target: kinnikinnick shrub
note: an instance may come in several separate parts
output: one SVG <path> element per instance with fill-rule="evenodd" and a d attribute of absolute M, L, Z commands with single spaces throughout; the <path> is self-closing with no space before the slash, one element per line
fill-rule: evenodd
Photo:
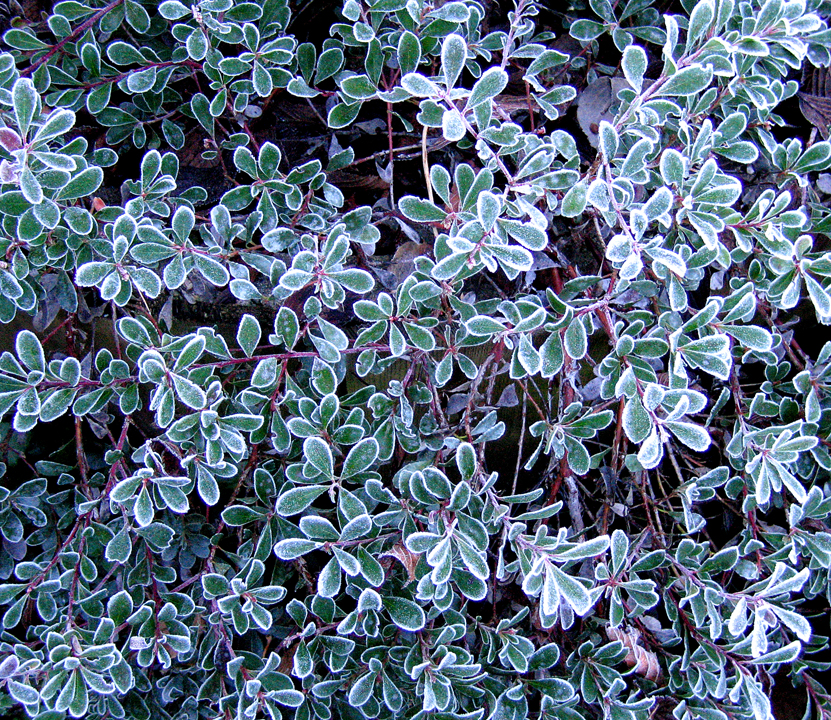
<path fill-rule="evenodd" d="M 199 1 L 68 0 L 11 22 L 0 56 L 0 470 L 0 708 L 45 719 L 209 720 L 390 718 L 480 720 L 769 720 L 772 690 L 790 687 L 792 716 L 831 718 L 827 681 L 831 551 L 831 214 L 815 181 L 831 164 L 831 143 L 792 125 L 802 71 L 831 63 L 828 3 L 817 0 L 608 0 L 496 3 L 483 0 Z"/>

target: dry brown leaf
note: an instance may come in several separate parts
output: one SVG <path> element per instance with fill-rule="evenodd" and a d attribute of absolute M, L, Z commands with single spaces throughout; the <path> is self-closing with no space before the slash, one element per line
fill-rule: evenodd
<path fill-rule="evenodd" d="M 342 189 L 356 189 L 379 190 L 385 190 L 389 187 L 389 183 L 385 181 L 377 175 L 363 175 L 343 170 L 339 170 L 330 173 L 328 179 L 330 183 Z"/>
<path fill-rule="evenodd" d="M 499 95 L 494 98 L 494 104 L 497 114 L 504 120 L 511 120 L 511 114 L 524 111 L 532 113 L 538 111 L 539 107 L 536 101 L 532 95 L 527 96 Z"/>
<path fill-rule="evenodd" d="M 624 661 L 628 667 L 633 668 L 635 673 L 642 675 L 647 679 L 656 682 L 660 680 L 662 674 L 660 664 L 656 655 L 639 644 L 640 632 L 635 628 L 630 628 L 628 632 L 620 628 L 615 628 L 611 626 L 606 626 L 606 633 L 609 640 L 621 642 L 628 651 Z"/>
<path fill-rule="evenodd" d="M 420 555 L 414 553 L 409 550 L 402 544 L 398 543 L 389 551 L 384 553 L 380 556 L 388 556 L 398 559 L 404 566 L 407 572 L 408 578 L 405 586 L 412 582 L 416 579 L 415 572 L 419 559 Z"/>
<path fill-rule="evenodd" d="M 429 244 L 418 243 L 411 241 L 407 241 L 398 247 L 389 265 L 386 269 L 396 277 L 396 287 L 402 283 L 407 277 L 415 271 L 415 260 L 419 257 L 424 255 L 430 252 L 431 248 Z"/>
<path fill-rule="evenodd" d="M 624 88 L 631 87 L 625 78 L 602 76 L 591 83 L 582 91 L 577 99 L 577 117 L 579 125 L 588 138 L 593 147 L 598 147 L 599 138 L 598 133 L 600 122 L 604 120 L 611 122 L 614 118 L 613 108 L 619 104 L 617 97 L 618 92 Z"/>
<path fill-rule="evenodd" d="M 803 72 L 800 91 L 798 95 L 800 109 L 808 122 L 815 127 L 824 139 L 828 139 L 831 126 L 831 74 L 827 68 L 818 68 L 808 65 Z"/>
<path fill-rule="evenodd" d="M 310 123 L 315 125 L 319 124 L 318 116 L 313 108 L 307 102 L 293 103 L 284 100 L 279 103 L 278 111 L 288 120 L 303 124 Z"/>
<path fill-rule="evenodd" d="M 186 137 L 185 144 L 178 154 L 181 165 L 199 169 L 209 169 L 220 165 L 220 158 L 218 154 L 209 159 L 204 158 L 202 154 L 206 151 L 217 151 L 216 143 L 210 138 L 200 129 L 193 129 Z"/>

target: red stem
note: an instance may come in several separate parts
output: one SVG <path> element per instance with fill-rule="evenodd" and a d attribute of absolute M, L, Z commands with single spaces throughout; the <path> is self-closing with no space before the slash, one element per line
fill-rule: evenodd
<path fill-rule="evenodd" d="M 72 33 L 60 41 L 55 45 L 45 54 L 21 72 L 21 77 L 25 77 L 34 71 L 41 65 L 48 61 L 51 57 L 62 50 L 65 45 L 76 40 L 81 36 L 98 21 L 111 11 L 124 2 L 124 0 L 113 0 L 109 4 L 99 10 L 75 29 Z"/>

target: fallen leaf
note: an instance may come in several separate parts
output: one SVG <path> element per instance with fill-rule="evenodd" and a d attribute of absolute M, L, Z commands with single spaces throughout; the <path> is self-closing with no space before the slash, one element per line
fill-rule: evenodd
<path fill-rule="evenodd" d="M 497 402 L 496 407 L 513 407 L 519 405 L 519 400 L 516 389 L 514 384 L 512 383 L 505 388 Z"/>
<path fill-rule="evenodd" d="M 216 167 L 220 164 L 220 159 L 215 142 L 200 128 L 192 130 L 186 137 L 185 144 L 178 153 L 181 165 L 199 169 L 208 169 Z M 208 153 L 208 158 L 204 157 L 202 153 Z"/>
<path fill-rule="evenodd" d="M 402 543 L 398 543 L 389 551 L 381 554 L 381 558 L 385 556 L 396 558 L 403 564 L 408 576 L 405 586 L 416 580 L 415 571 L 418 564 L 420 555 L 412 552 L 405 547 Z"/>
<path fill-rule="evenodd" d="M 578 124 L 587 136 L 591 145 L 597 149 L 599 139 L 598 132 L 601 121 L 613 122 L 619 104 L 618 93 L 625 88 L 632 89 L 626 78 L 602 76 L 591 83 L 580 93 L 576 101 Z M 644 88 L 648 87 L 653 81 L 645 79 Z"/>
<path fill-rule="evenodd" d="M 328 179 L 331 184 L 343 189 L 351 189 L 386 190 L 390 184 L 375 174 L 367 175 L 341 170 L 330 172 Z"/>
<path fill-rule="evenodd" d="M 411 241 L 407 241 L 398 247 L 389 265 L 386 269 L 394 275 L 396 279 L 396 285 L 400 285 L 407 277 L 415 271 L 415 260 L 419 257 L 429 253 L 431 249 L 430 244 L 418 243 Z"/>
<path fill-rule="evenodd" d="M 817 68 L 806 64 L 800 85 L 800 90 L 798 94 L 799 106 L 806 120 L 817 129 L 821 136 L 826 140 L 829 136 L 829 128 L 831 128 L 831 74 L 827 68 L 821 67 Z"/>
<path fill-rule="evenodd" d="M 638 644 L 640 633 L 636 628 L 632 628 L 627 632 L 620 628 L 616 628 L 606 625 L 606 633 L 609 640 L 621 642 L 628 651 L 624 660 L 625 664 L 635 672 L 654 682 L 658 682 L 662 674 L 660 664 L 655 653 L 648 650 Z"/>

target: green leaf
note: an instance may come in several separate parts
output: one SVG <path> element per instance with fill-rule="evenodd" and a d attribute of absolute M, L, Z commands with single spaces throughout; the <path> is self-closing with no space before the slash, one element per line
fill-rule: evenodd
<path fill-rule="evenodd" d="M 4 43 L 13 48 L 26 51 L 44 49 L 49 47 L 48 45 L 36 37 L 32 31 L 28 29 L 12 28 L 5 33 L 3 37 Z"/>
<path fill-rule="evenodd" d="M 317 69 L 314 83 L 319 84 L 324 80 L 334 75 L 339 71 L 343 64 L 344 59 L 343 50 L 339 47 L 330 47 L 322 52 L 318 58 L 317 63 Z"/>
<path fill-rule="evenodd" d="M 759 156 L 759 151 L 754 143 L 746 141 L 733 141 L 728 145 L 713 150 L 716 154 L 738 163 L 749 164 L 756 161 Z"/>
<path fill-rule="evenodd" d="M 404 196 L 399 201 L 399 207 L 402 213 L 407 218 L 414 221 L 423 222 L 442 222 L 447 218 L 447 213 L 428 201 L 414 196 Z"/>
<path fill-rule="evenodd" d="M 39 339 L 35 334 L 27 330 L 22 330 L 17 334 L 15 342 L 15 347 L 17 355 L 20 360 L 28 369 L 40 372 L 45 372 L 46 367 L 44 351 Z"/>
<path fill-rule="evenodd" d="M 75 175 L 56 195 L 56 200 L 72 200 L 87 197 L 91 195 L 100 187 L 103 181 L 103 172 L 101 168 L 97 167 L 90 167 Z"/>
<path fill-rule="evenodd" d="M 530 252 L 523 247 L 488 244 L 487 249 L 499 262 L 507 271 L 516 271 L 523 272 L 531 269 L 533 265 L 533 257 Z M 517 272 L 513 272 L 513 276 Z"/>
<path fill-rule="evenodd" d="M 722 329 L 729 335 L 746 347 L 761 352 L 766 352 L 771 350 L 773 339 L 769 331 L 763 328 L 753 325 L 721 325 Z"/>
<path fill-rule="evenodd" d="M 147 33 L 150 27 L 150 18 L 146 10 L 139 3 L 132 0 L 125 0 L 124 8 L 125 10 L 125 17 L 128 23 L 134 30 L 140 34 Z"/>
<path fill-rule="evenodd" d="M 563 365 L 564 361 L 564 352 L 563 343 L 559 333 L 555 332 L 548 337 L 540 349 L 541 365 L 540 371 L 543 378 L 549 378 L 553 377 L 559 372 Z"/>
<path fill-rule="evenodd" d="M 375 97 L 377 93 L 377 88 L 366 75 L 354 75 L 341 80 L 341 89 L 345 95 L 356 100 L 368 100 Z"/>
<path fill-rule="evenodd" d="M 125 590 L 121 590 L 110 597 L 107 603 L 107 616 L 117 625 L 122 624 L 133 612 L 134 604 L 131 596 Z"/>
<path fill-rule="evenodd" d="M 799 173 L 803 174 L 808 172 L 827 169 L 831 158 L 831 142 L 827 141 L 823 141 L 812 144 L 793 166 L 793 171 Z"/>
<path fill-rule="evenodd" d="M 566 574 L 560 568 L 555 565 L 550 565 L 549 570 L 555 581 L 560 594 L 566 601 L 577 615 L 581 617 L 585 616 L 589 611 L 593 604 L 590 594 L 583 584 L 571 576 Z"/>
<path fill-rule="evenodd" d="M 663 456 L 663 445 L 660 439 L 656 428 L 655 427 L 641 446 L 637 454 L 638 462 L 646 469 L 651 469 L 658 466 Z"/>
<path fill-rule="evenodd" d="M 484 315 L 477 315 L 466 321 L 465 326 L 466 330 L 472 335 L 484 337 L 492 336 L 497 333 L 505 331 L 506 327 L 503 323 L 491 317 Z"/>
<path fill-rule="evenodd" d="M 251 357 L 254 353 L 259 343 L 261 336 L 261 328 L 258 320 L 249 314 L 244 314 L 240 321 L 237 331 L 237 342 L 247 357 Z"/>
<path fill-rule="evenodd" d="M 220 493 L 218 484 L 213 475 L 207 472 L 198 472 L 197 489 L 200 496 L 207 506 L 213 506 L 217 504 L 220 498 Z"/>
<path fill-rule="evenodd" d="M 539 354 L 533 346 L 529 339 L 527 334 L 523 334 L 520 339 L 517 351 L 517 357 L 522 367 L 531 377 L 539 372 L 541 365 L 541 360 Z"/>
<path fill-rule="evenodd" d="M 450 34 L 444 40 L 442 45 L 441 56 L 442 70 L 446 87 L 449 89 L 455 85 L 464 66 L 467 60 L 467 44 L 464 38 L 457 34 Z"/>
<path fill-rule="evenodd" d="M 28 166 L 24 166 L 20 174 L 20 187 L 23 194 L 28 201 L 33 204 L 38 205 L 42 202 L 44 197 L 42 188 L 39 183 L 34 174 Z"/>
<path fill-rule="evenodd" d="M 21 683 L 12 679 L 7 679 L 7 685 L 8 691 L 14 700 L 22 704 L 30 706 L 36 706 L 40 699 L 40 695 L 37 690 L 26 684 Z"/>
<path fill-rule="evenodd" d="M 803 275 L 809 295 L 819 317 L 824 318 L 831 317 L 831 294 L 808 273 L 803 273 Z"/>
<path fill-rule="evenodd" d="M 193 409 L 200 410 L 204 408 L 206 403 L 206 396 L 204 391 L 195 383 L 187 377 L 177 374 L 171 374 L 175 391 L 177 396 L 184 404 Z"/>
<path fill-rule="evenodd" d="M 191 14 L 191 12 L 189 8 L 178 0 L 166 0 L 158 6 L 159 14 L 166 19 L 174 21 L 182 18 Z"/>
<path fill-rule="evenodd" d="M 13 583 L 9 584 L 0 584 L 0 604 L 7 604 L 16 597 L 26 588 L 26 584 L 16 584 Z"/>
<path fill-rule="evenodd" d="M 142 65 L 147 62 L 142 54 L 133 46 L 125 42 L 119 41 L 107 44 L 107 55 L 110 60 L 117 65 L 141 64 Z"/>
<path fill-rule="evenodd" d="M 578 475 L 584 475 L 589 471 L 591 459 L 587 450 L 583 443 L 566 434 L 564 441 L 567 451 L 567 461 L 572 471 Z"/>
<path fill-rule="evenodd" d="M 700 0 L 691 11 L 687 34 L 687 50 L 688 52 L 694 48 L 699 44 L 699 40 L 705 36 L 707 32 L 713 29 L 713 21 L 715 18 L 715 9 L 713 0 Z"/>
<path fill-rule="evenodd" d="M 466 127 L 460 111 L 454 107 L 454 108 L 444 111 L 442 118 L 442 130 L 444 138 L 451 142 L 456 142 L 464 138 L 466 133 Z"/>
<path fill-rule="evenodd" d="M 314 541 L 298 538 L 289 538 L 278 542 L 274 547 L 274 554 L 280 559 L 286 561 L 290 561 L 302 556 L 320 547 L 320 543 Z"/>
<path fill-rule="evenodd" d="M 588 349 L 588 339 L 585 327 L 579 317 L 575 317 L 568 326 L 564 335 L 564 344 L 565 350 L 569 357 L 575 360 L 579 360 L 586 356 Z"/>
<path fill-rule="evenodd" d="M 601 120 L 598 132 L 600 148 L 608 163 L 614 158 L 617 152 L 619 141 L 618 135 L 613 125 L 604 120 Z"/>
<path fill-rule="evenodd" d="M 306 698 L 302 692 L 292 689 L 279 689 L 273 691 L 274 699 L 279 703 L 287 707 L 298 708 L 303 704 Z"/>
<path fill-rule="evenodd" d="M 62 136 L 72 128 L 75 122 L 75 113 L 65 109 L 55 109 L 49 115 L 44 123 L 37 131 L 32 141 L 32 146 L 37 147 L 49 140 Z"/>
<path fill-rule="evenodd" d="M 289 308 L 282 306 L 275 319 L 275 332 L 281 339 L 287 350 L 293 348 L 297 340 L 299 333 L 299 322 L 295 313 Z"/>
<path fill-rule="evenodd" d="M 227 525 L 233 527 L 237 527 L 259 520 L 263 519 L 263 513 L 245 505 L 233 505 L 226 508 L 221 514 L 223 522 Z"/>
<path fill-rule="evenodd" d="M 327 490 L 326 486 L 311 486 L 294 488 L 282 493 L 276 503 L 275 510 L 277 514 L 283 517 L 288 517 L 301 513 L 307 508 L 321 495 Z"/>
<path fill-rule="evenodd" d="M 371 275 L 367 272 L 363 270 L 354 268 L 329 273 L 329 277 L 342 285 L 346 289 L 357 294 L 365 294 L 371 291 L 374 286 L 374 281 Z"/>
<path fill-rule="evenodd" d="M 569 189 L 562 201 L 560 212 L 565 217 L 571 218 L 579 216 L 585 210 L 588 194 L 588 187 L 584 181 L 580 181 Z"/>
<path fill-rule="evenodd" d="M 329 112 L 327 119 L 328 126 L 333 129 L 341 129 L 351 124 L 356 118 L 362 105 L 361 101 L 353 104 L 342 103 L 335 105 Z"/>
<path fill-rule="evenodd" d="M 418 73 L 406 73 L 401 80 L 402 87 L 413 96 L 418 97 L 437 97 L 441 95 L 441 90 L 437 84 Z"/>
<path fill-rule="evenodd" d="M 694 340 L 678 349 L 689 366 L 696 368 L 700 368 L 722 380 L 728 380 L 732 363 L 730 352 L 730 342 L 727 334 L 717 334 Z"/>
<path fill-rule="evenodd" d="M 143 70 L 133 72 L 127 78 L 127 88 L 130 93 L 137 94 L 143 93 L 151 90 L 155 83 L 157 74 L 154 66 Z"/>
<path fill-rule="evenodd" d="M 333 467 L 333 458 L 331 449 L 325 441 L 319 437 L 314 436 L 306 439 L 303 446 L 303 452 L 306 460 L 327 478 L 332 478 L 334 474 Z"/>
<path fill-rule="evenodd" d="M 108 561 L 116 563 L 123 564 L 127 562 L 131 554 L 132 546 L 126 527 L 119 532 L 118 531 L 107 544 L 105 551 L 105 556 Z"/>
<path fill-rule="evenodd" d="M 341 568 L 336 558 L 333 557 L 318 575 L 318 594 L 325 598 L 331 598 L 336 596 L 340 590 L 341 582 Z"/>
<path fill-rule="evenodd" d="M 196 93 L 191 99 L 190 104 L 190 108 L 195 118 L 210 136 L 212 137 L 214 133 L 214 119 L 210 112 L 210 107 L 209 102 L 205 95 L 201 93 Z"/>
<path fill-rule="evenodd" d="M 461 475 L 462 479 L 468 482 L 472 480 L 475 474 L 478 464 L 474 447 L 470 443 L 464 442 L 458 446 L 456 453 L 456 463 Z"/>
<path fill-rule="evenodd" d="M 223 287 L 228 284 L 230 277 L 228 271 L 225 267 L 212 257 L 201 253 L 194 253 L 191 255 L 196 268 L 204 278 L 217 287 Z"/>
<path fill-rule="evenodd" d="M 353 447 L 348 454 L 344 463 L 341 475 L 344 478 L 348 478 L 366 470 L 374 463 L 378 455 L 379 450 L 378 441 L 374 438 L 365 438 Z"/>
<path fill-rule="evenodd" d="M 201 577 L 201 582 L 205 595 L 209 598 L 213 598 L 225 595 L 229 592 L 230 587 L 227 579 L 224 575 L 217 573 L 206 573 Z"/>
<path fill-rule="evenodd" d="M 19 78 L 14 84 L 12 91 L 12 101 L 15 118 L 21 137 L 26 138 L 33 119 L 39 107 L 40 100 L 39 96 L 31 79 L 27 78 Z"/>
<path fill-rule="evenodd" d="M 770 608 L 781 622 L 789 629 L 802 641 L 807 643 L 813 634 L 811 626 L 807 619 L 798 613 L 772 604 Z"/>
<path fill-rule="evenodd" d="M 710 435 L 704 427 L 692 423 L 675 421 L 667 421 L 663 424 L 684 444 L 697 452 L 704 452 L 709 448 L 711 441 Z"/>
<path fill-rule="evenodd" d="M 643 84 L 643 78 L 647 68 L 647 57 L 645 51 L 640 47 L 636 45 L 629 45 L 624 49 L 621 65 L 624 75 L 626 79 L 636 92 L 640 92 Z"/>
<path fill-rule="evenodd" d="M 685 158 L 676 150 L 668 147 L 662 154 L 660 162 L 660 171 L 664 182 L 669 185 L 680 185 L 683 181 L 685 174 Z"/>
<path fill-rule="evenodd" d="M 400 597 L 383 597 L 384 606 L 390 616 L 390 618 L 397 626 L 406 631 L 412 632 L 416 632 L 420 630 L 424 627 L 426 620 L 425 614 L 421 607 L 414 602 Z"/>
<path fill-rule="evenodd" d="M 147 487 L 143 486 L 134 505 L 134 513 L 135 519 L 140 528 L 144 528 L 148 526 L 152 523 L 154 516 L 154 509 Z"/>
<path fill-rule="evenodd" d="M 793 641 L 787 645 L 762 655 L 748 662 L 752 664 L 768 666 L 776 664 L 789 664 L 795 661 L 799 656 L 802 650 L 802 644 L 798 641 Z"/>
<path fill-rule="evenodd" d="M 252 80 L 254 89 L 257 95 L 264 98 L 270 96 L 274 88 L 272 78 L 270 74 L 260 62 L 255 62 L 253 67 Z"/>
<path fill-rule="evenodd" d="M 302 77 L 294 77 L 288 83 L 286 89 L 289 93 L 297 97 L 308 98 L 312 98 L 318 96 L 319 92 L 315 89 L 309 86 Z"/>
<path fill-rule="evenodd" d="M 506 88 L 508 81 L 508 75 L 502 68 L 496 67 L 491 67 L 483 73 L 481 77 L 475 84 L 467 102 L 467 108 L 474 108 L 481 104 L 490 100 L 500 94 Z"/>
<path fill-rule="evenodd" d="M 409 31 L 405 31 L 400 37 L 397 49 L 399 66 L 403 74 L 411 73 L 416 71 L 421 60 L 421 44 L 415 34 Z"/>
<path fill-rule="evenodd" d="M 349 707 L 358 708 L 366 704 L 372 695 L 377 675 L 371 672 L 359 677 L 352 685 L 349 691 L 348 696 Z"/>
<path fill-rule="evenodd" d="M 685 96 L 696 95 L 709 86 L 713 76 L 712 67 L 693 64 L 678 71 L 659 87 L 656 94 L 667 96 Z"/>
<path fill-rule="evenodd" d="M 489 191 L 484 191 L 479 194 L 476 200 L 477 215 L 481 224 L 486 232 L 490 232 L 494 226 L 501 210 L 501 203 L 498 197 Z"/>
<path fill-rule="evenodd" d="M 635 443 L 639 443 L 643 442 L 652 430 L 653 424 L 649 415 L 639 397 L 635 396 L 626 403 L 624 410 L 622 419 L 624 432 L 631 442 Z"/>
<path fill-rule="evenodd" d="M 605 28 L 602 24 L 592 21 L 584 19 L 580 19 L 571 24 L 569 30 L 569 34 L 574 38 L 585 43 L 595 39 L 605 32 Z"/>
<path fill-rule="evenodd" d="M 528 249 L 534 251 L 542 251 L 548 246 L 548 238 L 545 232 L 537 226 L 530 223 L 522 223 L 512 220 L 500 218 L 499 224 L 507 230 L 509 236 Z"/>

